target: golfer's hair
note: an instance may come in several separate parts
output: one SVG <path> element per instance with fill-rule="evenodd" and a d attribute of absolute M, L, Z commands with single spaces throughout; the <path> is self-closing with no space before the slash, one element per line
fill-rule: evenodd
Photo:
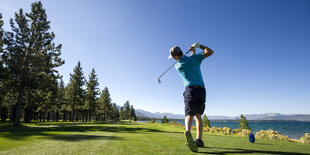
<path fill-rule="evenodd" d="M 180 52 L 174 56 L 182 56 L 183 54 L 182 50 L 181 52 Z"/>

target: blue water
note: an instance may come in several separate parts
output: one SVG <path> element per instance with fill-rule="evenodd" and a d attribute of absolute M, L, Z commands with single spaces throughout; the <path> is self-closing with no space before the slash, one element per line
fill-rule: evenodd
<path fill-rule="evenodd" d="M 283 135 L 287 135 L 289 138 L 298 139 L 304 135 L 304 133 L 310 133 L 310 122 L 306 122 L 288 121 L 248 121 L 249 125 L 252 129 L 253 133 L 255 133 L 261 130 L 265 130 L 272 129 L 279 132 Z M 211 125 L 211 127 L 215 126 L 216 127 L 228 127 L 232 129 L 239 128 L 238 123 L 238 121 L 228 121 L 224 122 L 214 121 L 210 121 Z M 184 124 L 184 121 L 178 121 L 176 122 Z M 193 125 L 196 126 L 195 121 L 193 121 Z"/>

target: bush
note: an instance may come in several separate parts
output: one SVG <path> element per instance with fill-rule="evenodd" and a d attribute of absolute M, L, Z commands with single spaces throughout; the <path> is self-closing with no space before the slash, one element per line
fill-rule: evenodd
<path fill-rule="evenodd" d="M 183 128 L 185 126 L 181 123 L 177 123 L 175 119 L 174 121 L 168 124 L 178 126 Z"/>
<path fill-rule="evenodd" d="M 206 132 L 212 133 L 216 133 L 224 135 L 230 135 L 231 133 L 231 129 L 227 127 L 219 128 L 221 127 L 218 128 L 213 126 L 212 128 L 211 128 L 207 126 L 203 128 L 203 131 Z"/>
<path fill-rule="evenodd" d="M 288 141 L 288 136 L 284 136 L 282 135 L 277 131 L 275 131 L 271 129 L 265 131 L 263 130 L 262 130 L 258 132 L 256 132 L 256 137 L 263 139 L 276 140 L 284 141 Z"/>
<path fill-rule="evenodd" d="M 225 135 L 230 135 L 231 133 L 231 128 L 225 127 L 223 128 L 222 129 L 222 133 Z"/>
<path fill-rule="evenodd" d="M 151 123 L 155 123 L 156 121 L 156 119 L 154 118 L 152 118 Z"/>
<path fill-rule="evenodd" d="M 306 143 L 310 144 L 310 134 L 309 133 L 305 133 L 303 137 L 300 138 L 300 139 L 302 143 Z"/>
<path fill-rule="evenodd" d="M 233 134 L 245 137 L 249 135 L 251 132 L 252 134 L 252 130 L 248 129 L 237 129 L 239 128 L 233 130 Z"/>
<path fill-rule="evenodd" d="M 162 123 L 169 123 L 169 119 L 167 119 L 166 115 L 165 115 L 162 120 Z"/>

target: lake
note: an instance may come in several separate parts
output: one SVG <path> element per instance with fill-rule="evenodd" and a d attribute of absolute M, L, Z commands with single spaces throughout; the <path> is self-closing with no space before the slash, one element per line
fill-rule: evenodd
<path fill-rule="evenodd" d="M 287 135 L 289 138 L 298 139 L 304 135 L 304 133 L 310 133 L 310 122 L 287 121 L 248 121 L 249 124 L 252 129 L 253 133 L 255 133 L 261 130 L 265 130 L 272 129 L 279 132 L 283 135 Z M 238 123 L 238 121 L 210 121 L 211 125 L 212 128 L 212 126 L 219 127 L 228 127 L 234 130 L 235 128 L 239 128 Z M 184 121 L 178 121 L 176 122 L 184 124 Z M 194 127 L 195 125 L 195 120 L 193 123 Z M 159 122 L 161 121 L 156 121 Z"/>

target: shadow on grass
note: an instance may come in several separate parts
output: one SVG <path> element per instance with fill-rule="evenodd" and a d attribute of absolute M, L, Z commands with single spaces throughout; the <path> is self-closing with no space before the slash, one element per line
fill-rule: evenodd
<path fill-rule="evenodd" d="M 122 139 L 119 137 L 111 136 L 107 136 L 91 135 L 70 135 L 54 134 L 45 134 L 45 136 L 51 139 L 57 140 L 68 141 L 74 141 L 91 140 L 118 140 Z"/>
<path fill-rule="evenodd" d="M 256 153 L 265 154 L 269 154 L 286 155 L 310 155 L 310 154 L 304 153 L 289 152 L 277 151 L 270 151 L 254 150 L 245 149 L 231 148 L 214 147 L 205 147 L 203 148 L 213 149 L 217 149 L 219 150 L 215 150 L 203 152 L 199 152 L 199 153 L 214 154 L 218 154 L 222 155 L 227 154 L 249 154 L 253 153 L 258 154 Z"/>
<path fill-rule="evenodd" d="M 70 137 L 75 135 L 75 133 L 69 134 L 69 135 L 65 133 L 61 136 L 61 132 L 81 132 L 84 133 L 92 131 L 114 132 L 121 133 L 145 134 L 147 134 L 151 132 L 172 133 L 177 133 L 184 134 L 181 132 L 172 132 L 164 131 L 156 129 L 152 129 L 140 127 L 127 127 L 123 125 L 117 124 L 110 124 L 114 126 L 104 125 L 98 125 L 94 124 L 78 125 L 80 124 L 70 125 L 58 124 L 58 126 L 35 127 L 27 126 L 19 126 L 7 125 L 5 129 L 4 125 L 0 130 L 0 137 L 3 137 L 16 140 L 25 140 L 25 138 L 32 136 L 42 136 L 48 138 L 62 139 L 58 137 L 60 137 L 60 136 L 64 137 L 68 137 L 64 139 L 70 139 Z M 81 140 L 89 138 L 99 138 L 96 136 L 91 136 L 83 135 L 81 136 L 76 136 Z M 60 132 L 59 134 L 55 134 L 54 136 L 50 136 L 50 135 L 55 133 L 56 132 Z M 71 137 L 72 138 L 74 139 L 74 137 Z M 51 132 L 53 133 L 48 133 Z M 81 138 L 84 137 L 86 138 Z"/>

